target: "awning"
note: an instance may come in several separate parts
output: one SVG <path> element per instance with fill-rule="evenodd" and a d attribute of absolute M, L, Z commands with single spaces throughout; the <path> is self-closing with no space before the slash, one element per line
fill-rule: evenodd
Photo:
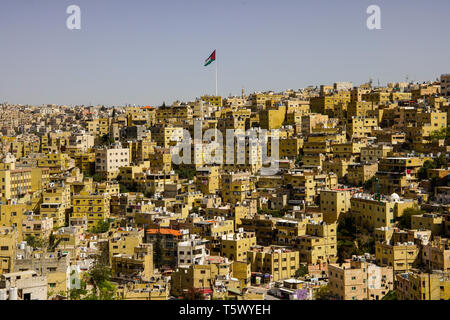
<path fill-rule="evenodd" d="M 236 288 L 231 287 L 227 289 L 228 291 L 229 292 L 240 295 L 241 293 L 241 291 L 240 290 Z"/>
<path fill-rule="evenodd" d="M 212 289 L 200 289 L 200 292 L 204 294 L 212 294 L 213 293 Z"/>

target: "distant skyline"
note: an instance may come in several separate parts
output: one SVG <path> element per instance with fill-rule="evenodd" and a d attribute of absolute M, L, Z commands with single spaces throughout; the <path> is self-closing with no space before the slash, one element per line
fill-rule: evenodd
<path fill-rule="evenodd" d="M 450 42 L 448 38 L 450 27 L 450 0 L 438 0 L 430 2 L 415 0 L 282 0 L 278 1 L 258 0 L 168 0 L 162 1 L 140 0 L 20 0 L 1 0 L 0 5 L 0 101 L 13 104 L 122 105 L 153 105 L 170 104 L 176 100 L 188 101 L 205 94 L 214 94 L 215 88 L 214 64 L 204 68 L 204 60 L 216 49 L 219 74 L 219 95 L 239 95 L 243 86 L 246 92 L 303 88 L 310 85 L 330 84 L 341 81 L 350 81 L 356 85 L 373 79 L 374 84 L 405 81 L 406 76 L 415 81 L 433 81 L 443 73 L 450 73 Z M 374 4 L 381 7 L 381 30 L 370 30 L 366 28 L 367 7 Z M 78 5 L 81 9 L 81 30 L 67 30 L 66 23 L 68 16 L 66 10 L 69 5 Z"/>

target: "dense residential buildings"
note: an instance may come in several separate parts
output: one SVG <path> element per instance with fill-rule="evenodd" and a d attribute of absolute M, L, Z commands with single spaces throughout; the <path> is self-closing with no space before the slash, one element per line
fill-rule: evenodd
<path fill-rule="evenodd" d="M 257 92 L 228 97 L 205 95 L 192 101 L 178 101 L 160 106 L 28 106 L 0 103 L 0 300 L 85 299 L 89 298 L 134 300 L 211 299 L 293 299 L 381 300 L 395 298 L 409 300 L 441 300 L 450 298 L 450 262 L 449 109 L 450 76 L 444 73 L 438 81 L 421 83 L 403 82 L 374 86 L 372 81 L 358 86 L 346 81 L 295 90 Z M 99 284 L 94 278 L 105 271 L 108 276 Z"/>

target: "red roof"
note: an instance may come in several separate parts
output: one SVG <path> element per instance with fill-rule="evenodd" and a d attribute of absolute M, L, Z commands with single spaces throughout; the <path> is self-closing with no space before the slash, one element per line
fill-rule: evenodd
<path fill-rule="evenodd" d="M 146 232 L 148 234 L 166 234 L 166 235 L 170 234 L 176 236 L 180 236 L 183 234 L 178 230 L 164 228 L 162 229 L 147 229 Z"/>

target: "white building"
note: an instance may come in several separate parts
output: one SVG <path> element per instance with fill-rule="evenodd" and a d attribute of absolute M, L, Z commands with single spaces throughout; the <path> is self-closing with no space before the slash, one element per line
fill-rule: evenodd
<path fill-rule="evenodd" d="M 117 177 L 120 171 L 120 167 L 129 166 L 130 162 L 130 156 L 129 149 L 125 148 L 114 148 L 108 149 L 97 149 L 95 157 L 95 172 L 104 174 L 108 179 L 113 179 Z"/>
<path fill-rule="evenodd" d="M 0 300 L 47 300 L 47 276 L 40 276 L 33 270 L 27 270 L 29 271 L 24 271 L 4 274 L 0 275 Z"/>
<path fill-rule="evenodd" d="M 178 265 L 188 265 L 195 264 L 200 265 L 204 264 L 206 257 L 209 253 L 207 252 L 205 244 L 208 242 L 199 238 L 191 237 L 191 239 L 178 243 L 178 247 L 177 251 L 178 257 Z"/>

